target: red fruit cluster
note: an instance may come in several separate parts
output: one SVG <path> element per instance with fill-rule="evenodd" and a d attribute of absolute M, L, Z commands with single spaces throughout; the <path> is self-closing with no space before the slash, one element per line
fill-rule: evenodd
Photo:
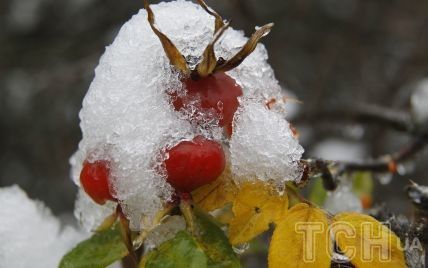
<path fill-rule="evenodd" d="M 167 174 L 167 181 L 177 190 L 181 192 L 190 192 L 197 188 L 213 181 L 220 176 L 224 169 L 225 165 L 225 159 L 224 152 L 221 146 L 218 142 L 198 136 L 191 141 L 185 141 L 181 142 L 174 147 L 168 150 L 168 158 L 165 162 Z M 219 118 L 219 126 L 225 128 L 228 135 L 231 136 L 232 132 L 232 123 L 234 115 L 239 105 L 238 97 L 243 95 L 242 88 L 237 84 L 235 80 L 223 72 L 217 72 L 205 77 L 194 80 L 190 77 L 182 81 L 187 91 L 183 97 L 176 94 L 170 94 L 174 97 L 172 103 L 176 112 L 191 105 L 196 101 L 200 103 L 200 112 L 203 113 L 207 110 L 214 110 L 217 114 Z"/>
<path fill-rule="evenodd" d="M 197 136 L 191 141 L 183 141 L 167 151 L 168 155 L 168 159 L 164 162 L 167 173 L 167 181 L 178 191 L 186 193 L 190 192 L 197 188 L 213 181 L 220 176 L 225 167 L 225 156 L 222 147 L 218 142 L 207 139 L 201 136 Z M 223 72 L 219 72 L 197 80 L 189 78 L 182 82 L 187 90 L 187 94 L 183 96 L 178 96 L 173 94 L 175 98 L 172 104 L 177 111 L 189 105 L 196 100 L 200 102 L 202 110 L 207 109 L 214 109 L 220 118 L 219 122 L 219 126 L 226 128 L 228 134 L 232 135 L 232 125 L 233 117 L 239 105 L 238 97 L 243 95 L 242 88 L 236 84 L 235 80 Z M 109 185 L 109 177 L 110 173 L 108 161 L 100 160 L 92 163 L 85 161 L 80 176 L 80 180 L 83 188 L 90 197 L 98 204 L 103 204 L 108 200 L 115 200 L 111 193 Z"/>
<path fill-rule="evenodd" d="M 225 165 L 225 159 L 224 152 L 221 146 L 218 142 L 206 139 L 200 136 L 196 136 L 192 141 L 185 141 L 181 142 L 174 147 L 168 150 L 168 158 L 165 162 L 167 174 L 167 181 L 177 190 L 181 192 L 190 192 L 197 188 L 213 181 L 220 176 L 224 169 Z M 219 118 L 219 126 L 225 128 L 230 137 L 232 133 L 232 123 L 234 115 L 239 105 L 238 97 L 243 95 L 242 88 L 238 85 L 235 80 L 223 72 L 218 72 L 205 77 L 197 79 L 187 78 L 182 82 L 187 91 L 183 97 L 176 94 L 171 94 L 174 98 L 172 103 L 176 111 L 178 111 L 191 105 L 196 101 L 200 103 L 200 112 L 203 113 L 207 110 L 214 110 L 217 114 Z"/>
<path fill-rule="evenodd" d="M 170 62 L 185 78 L 182 82 L 187 91 L 185 95 L 178 95 L 177 92 L 170 94 L 173 98 L 172 104 L 175 110 L 179 111 L 196 103 L 200 103 L 199 112 L 211 116 L 211 111 L 215 111 L 219 118 L 219 126 L 224 128 L 229 137 L 232 135 L 232 123 L 234 115 L 239 105 L 238 97 L 243 95 L 242 89 L 235 80 L 225 73 L 239 66 L 255 49 L 260 39 L 268 34 L 272 27 L 272 23 L 259 27 L 238 52 L 229 59 L 216 58 L 214 45 L 226 31 L 229 26 L 220 15 L 206 5 L 203 0 L 199 0 L 199 4 L 209 14 L 215 18 L 213 39 L 205 48 L 200 61 L 192 70 L 185 57 L 168 37 L 158 29 L 155 23 L 155 16 L 148 2 L 144 0 L 144 5 L 148 15 L 147 19 L 153 31 L 157 35 Z M 224 154 L 220 143 L 197 136 L 192 142 L 184 141 L 169 150 L 169 157 L 165 162 L 168 182 L 177 190 L 183 192 L 189 192 L 216 179 L 223 172 L 225 163 Z M 200 120 L 198 117 L 191 120 Z"/>

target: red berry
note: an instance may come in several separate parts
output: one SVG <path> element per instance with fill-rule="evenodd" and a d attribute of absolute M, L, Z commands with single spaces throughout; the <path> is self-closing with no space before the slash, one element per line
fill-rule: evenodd
<path fill-rule="evenodd" d="M 81 172 L 80 177 L 81 184 L 86 193 L 97 203 L 102 205 L 108 200 L 115 200 L 112 195 L 110 190 L 109 183 L 109 177 L 110 171 L 108 162 L 104 160 L 99 160 L 92 163 L 85 161 Z"/>
<path fill-rule="evenodd" d="M 177 190 L 183 192 L 190 192 L 199 187 L 213 181 L 221 175 L 225 167 L 225 157 L 224 152 L 220 144 L 214 141 L 206 139 L 200 136 L 196 136 L 192 141 L 184 141 L 179 143 L 175 146 L 167 151 L 168 155 L 168 159 L 164 161 L 167 173 L 167 181 Z"/>
<path fill-rule="evenodd" d="M 170 94 L 175 97 L 173 101 L 174 107 L 177 111 L 186 106 L 190 105 L 193 101 L 198 100 L 201 104 L 201 108 L 206 109 L 214 109 L 219 116 L 219 126 L 224 127 L 231 128 L 233 117 L 239 105 L 238 97 L 243 95 L 242 88 L 237 84 L 235 80 L 223 72 L 218 72 L 206 77 L 195 80 L 189 78 L 183 81 L 183 83 L 187 90 L 187 94 L 184 96 L 177 96 L 177 94 Z"/>

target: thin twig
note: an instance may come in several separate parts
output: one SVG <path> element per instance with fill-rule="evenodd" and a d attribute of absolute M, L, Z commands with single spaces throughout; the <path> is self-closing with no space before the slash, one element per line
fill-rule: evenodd
<path fill-rule="evenodd" d="M 393 166 L 397 164 L 405 161 L 413 157 L 417 153 L 421 151 L 425 146 L 427 142 L 426 137 L 419 137 L 414 140 L 409 144 L 403 147 L 397 152 L 378 159 L 369 161 L 351 163 L 353 162 L 347 162 L 343 163 L 341 168 L 342 172 L 351 171 L 361 171 L 384 172 L 390 172 L 395 173 Z"/>
<path fill-rule="evenodd" d="M 312 115 L 310 112 L 305 114 L 304 113 L 293 121 L 294 124 L 303 123 L 313 123 L 329 121 L 330 122 L 333 120 L 338 123 L 341 121 L 357 122 L 364 123 L 372 123 L 384 125 L 396 130 L 406 132 L 410 134 L 415 134 L 416 128 L 412 122 L 410 114 L 407 112 L 393 109 L 373 104 L 361 103 L 354 103 L 350 105 L 337 106 L 324 108 L 316 111 L 316 116 Z"/>
<path fill-rule="evenodd" d="M 286 190 L 287 188 L 287 193 L 292 195 L 293 196 L 298 200 L 303 203 L 311 204 L 311 202 L 304 198 L 300 193 L 301 192 L 299 192 L 292 187 L 287 187 Z"/>
<path fill-rule="evenodd" d="M 388 172 L 393 173 L 397 173 L 397 165 L 411 158 L 423 149 L 424 149 L 427 142 L 427 135 L 422 135 L 417 138 L 397 152 L 382 157 L 377 159 L 359 162 L 351 162 L 335 161 L 319 159 L 305 159 L 300 161 L 304 171 L 302 178 L 297 186 L 302 187 L 306 185 L 311 177 L 320 176 L 323 180 L 324 189 L 333 190 L 337 187 L 338 176 L 348 172 L 361 171 L 368 171 L 380 173 Z"/>
<path fill-rule="evenodd" d="M 321 177 L 323 184 L 324 188 L 328 190 L 334 190 L 337 186 L 337 176 L 331 171 L 329 167 L 336 164 L 336 162 L 327 160 L 317 159 L 302 159 L 300 162 L 302 166 L 303 170 L 303 174 L 301 180 L 297 184 L 298 187 L 301 188 L 305 186 L 309 181 L 311 177 Z"/>

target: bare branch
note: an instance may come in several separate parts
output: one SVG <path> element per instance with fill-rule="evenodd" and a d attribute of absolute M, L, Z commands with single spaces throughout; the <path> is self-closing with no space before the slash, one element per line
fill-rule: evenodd
<path fill-rule="evenodd" d="M 424 148 L 427 142 L 425 137 L 417 138 L 409 144 L 403 147 L 399 151 L 378 159 L 364 162 L 354 163 L 349 162 L 347 163 L 342 163 L 342 168 L 343 172 L 350 171 L 358 171 L 362 170 L 376 172 L 396 172 L 396 169 L 394 169 L 394 165 L 405 161 L 409 159 Z"/>
<path fill-rule="evenodd" d="M 339 122 L 344 121 L 367 123 L 373 123 L 385 125 L 393 129 L 410 133 L 415 133 L 415 127 L 408 112 L 393 109 L 373 104 L 359 103 L 350 104 L 325 108 L 317 111 L 315 116 L 309 113 L 303 114 L 293 122 L 295 124 L 308 122 L 313 123 L 329 121 Z"/>
<path fill-rule="evenodd" d="M 359 162 L 352 162 L 334 161 L 319 159 L 310 159 L 300 160 L 304 171 L 301 181 L 296 185 L 301 188 L 307 184 L 311 177 L 318 176 L 322 178 L 324 187 L 327 190 L 334 190 L 337 186 L 338 176 L 348 172 L 361 171 L 368 171 L 382 173 L 386 172 L 395 173 L 397 172 L 397 165 L 411 158 L 423 149 L 424 149 L 427 142 L 427 135 L 424 135 L 417 138 L 397 152 L 385 156 L 377 159 Z"/>

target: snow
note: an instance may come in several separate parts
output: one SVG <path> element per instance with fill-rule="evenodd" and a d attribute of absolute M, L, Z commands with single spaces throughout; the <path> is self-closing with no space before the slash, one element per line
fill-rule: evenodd
<path fill-rule="evenodd" d="M 137 230 L 143 228 L 139 223 L 154 216 L 171 194 L 172 189 L 165 179 L 165 173 L 161 164 L 165 156 L 162 152 L 183 140 L 191 140 L 195 135 L 200 134 L 224 143 L 227 148 L 227 139 L 215 124 L 215 120 L 201 127 L 189 122 L 190 113 L 182 113 L 174 111 L 167 92 L 178 91 L 181 95 L 186 93 L 180 81 L 180 75 L 171 68 L 159 40 L 152 31 L 147 21 L 147 12 L 141 9 L 138 14 L 133 16 L 122 28 L 112 44 L 108 46 L 95 71 L 95 76 L 84 99 L 79 116 L 81 121 L 82 138 L 78 150 L 70 160 L 73 180 L 79 185 L 79 176 L 83 161 L 108 160 L 111 166 L 111 175 L 112 185 L 126 215 L 130 220 L 132 229 Z M 259 44 L 253 53 L 237 68 L 228 73 L 243 89 L 245 96 L 253 98 L 259 103 L 241 108 L 242 116 L 235 121 L 238 132 L 234 134 L 231 143 L 233 170 L 239 175 L 250 174 L 264 180 L 273 175 L 277 181 L 295 179 L 299 177 L 296 162 L 304 151 L 291 135 L 284 113 L 269 111 L 263 108 L 261 104 L 273 98 L 282 99 L 281 89 L 267 60 L 267 52 L 264 46 Z M 214 19 L 196 4 L 185 1 L 175 1 L 151 6 L 155 15 L 157 27 L 168 36 L 186 58 L 195 65 L 213 35 Z M 215 47 L 217 57 L 228 58 L 239 50 L 247 39 L 242 32 L 229 28 Z M 88 218 L 86 226 L 91 229 L 96 220 Z M 79 208 L 79 215 L 92 210 Z M 249 111 L 252 106 L 257 111 Z M 250 129 L 255 126 L 259 131 Z"/>
<path fill-rule="evenodd" d="M 296 138 L 294 138 L 288 122 L 284 119 L 282 115 L 274 111 L 268 109 L 263 103 L 253 100 L 243 100 L 234 119 L 234 131 L 230 143 L 230 148 L 232 168 L 232 172 L 239 177 L 243 179 L 255 178 L 266 181 L 273 180 L 280 183 L 286 180 L 296 180 L 300 179 L 302 170 L 299 168 L 298 161 L 303 153 L 303 149 L 299 144 Z"/>
<path fill-rule="evenodd" d="M 336 190 L 332 192 L 328 192 L 327 198 L 325 201 L 324 206 L 330 213 L 335 214 L 342 212 L 349 211 L 357 212 L 361 213 L 363 209 L 360 199 L 356 195 L 356 194 L 352 192 L 351 185 L 349 181 L 345 181 L 342 177 L 342 181 L 339 184 Z"/>
<path fill-rule="evenodd" d="M 295 118 L 299 113 L 301 108 L 302 108 L 302 104 L 299 101 L 297 96 L 291 91 L 287 89 L 286 88 L 283 92 L 284 96 L 285 96 L 283 108 L 285 109 L 286 117 L 289 121 Z"/>
<path fill-rule="evenodd" d="M 391 182 L 393 178 L 393 174 L 388 172 L 386 173 L 380 173 L 376 174 L 375 178 L 378 180 L 381 185 L 387 185 Z"/>
<path fill-rule="evenodd" d="M 116 207 L 116 203 L 109 201 L 103 206 L 99 205 L 92 200 L 82 189 L 79 189 L 75 203 L 75 207 L 74 214 L 80 225 L 88 232 L 93 231 L 99 226 L 100 226 L 104 219 L 113 214 Z"/>
<path fill-rule="evenodd" d="M 15 186 L 0 188 L 0 204 L 2 204 L 2 212 L 0 215 L 0 267 L 12 267 L 16 268 L 37 267 L 57 267 L 62 256 L 80 241 L 86 238 L 87 234 L 76 229 L 70 226 L 62 226 L 58 219 L 55 218 L 47 207 L 43 203 L 29 199 L 24 191 L 15 185 Z"/>
<path fill-rule="evenodd" d="M 175 216 L 170 216 L 164 220 L 164 222 L 151 231 L 147 237 L 144 243 L 144 249 L 147 251 L 151 250 L 157 247 L 164 242 L 174 238 L 177 233 L 182 230 L 186 230 L 186 224 L 184 219 L 182 216 L 174 215 Z"/>
<path fill-rule="evenodd" d="M 428 121 L 428 78 L 426 78 L 419 81 L 416 86 L 411 97 L 411 105 L 414 118 L 416 122 L 422 124 L 426 124 Z"/>
<path fill-rule="evenodd" d="M 366 150 L 363 144 L 357 142 L 344 139 L 335 138 L 331 138 L 322 141 L 317 144 L 316 145 L 311 152 L 311 156 L 329 160 L 351 162 L 357 162 L 362 160 L 366 155 Z M 346 176 L 342 176 L 337 188 L 333 191 L 327 193 L 327 198 L 325 201 L 324 206 L 330 213 L 335 214 L 341 212 L 347 211 L 362 212 L 362 205 L 360 200 L 352 190 L 352 180 Z"/>
<path fill-rule="evenodd" d="M 315 145 L 315 146 L 311 152 L 311 156 L 324 159 L 338 161 L 349 161 L 347 162 L 361 161 L 366 155 L 366 149 L 362 143 L 350 141 L 342 139 L 335 138 L 331 138 L 322 141 Z"/>

